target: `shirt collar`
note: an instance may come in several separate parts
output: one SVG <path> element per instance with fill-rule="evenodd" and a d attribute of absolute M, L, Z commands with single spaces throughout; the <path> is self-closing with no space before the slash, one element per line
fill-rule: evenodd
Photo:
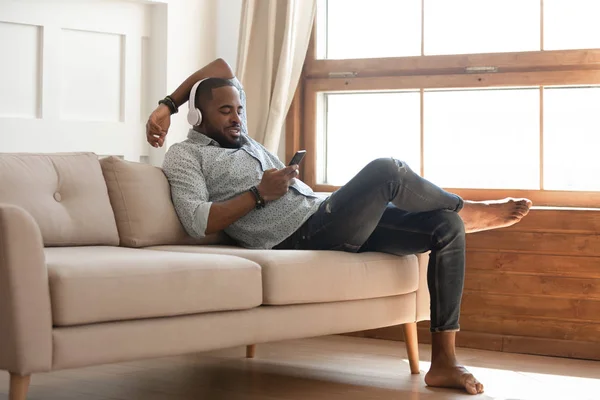
<path fill-rule="evenodd" d="M 207 146 L 211 145 L 221 147 L 218 142 L 202 133 L 196 131 L 191 128 L 188 133 L 188 139 L 196 141 L 202 146 Z M 243 145 L 247 143 L 247 139 L 242 132 L 242 143 Z"/>
<path fill-rule="evenodd" d="M 188 133 L 188 138 L 195 141 L 199 142 L 199 144 L 203 146 L 214 145 L 220 147 L 220 145 L 218 142 L 202 133 L 196 131 L 192 129 L 190 129 Z"/>

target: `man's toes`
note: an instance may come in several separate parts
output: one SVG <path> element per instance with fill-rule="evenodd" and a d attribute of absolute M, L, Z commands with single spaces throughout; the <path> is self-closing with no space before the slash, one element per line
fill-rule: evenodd
<path fill-rule="evenodd" d="M 526 207 L 518 207 L 517 210 L 518 212 L 524 214 L 522 215 L 527 215 L 529 213 L 530 209 Z"/>
<path fill-rule="evenodd" d="M 476 394 L 481 393 L 479 390 L 479 386 L 482 386 L 473 376 L 469 374 L 464 381 L 465 383 L 465 388 L 468 393 L 472 394 Z"/>
<path fill-rule="evenodd" d="M 532 206 L 532 202 L 530 200 L 526 199 L 522 199 L 518 201 L 517 200 L 517 204 L 524 207 L 529 208 Z"/>
<path fill-rule="evenodd" d="M 482 384 L 478 382 L 476 385 L 477 393 L 482 393 L 484 392 L 484 388 L 483 384 Z"/>
<path fill-rule="evenodd" d="M 467 382 L 465 385 L 465 390 L 470 394 L 476 394 L 480 393 L 478 390 L 477 385 L 475 382 L 467 381 Z"/>
<path fill-rule="evenodd" d="M 529 210 L 529 206 L 528 208 L 527 204 L 523 203 L 517 203 L 514 207 L 518 209 Z"/>

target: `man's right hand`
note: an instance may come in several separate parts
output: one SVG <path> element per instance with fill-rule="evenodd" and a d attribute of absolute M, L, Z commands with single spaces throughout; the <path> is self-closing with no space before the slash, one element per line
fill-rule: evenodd
<path fill-rule="evenodd" d="M 294 178 L 298 175 L 298 165 L 289 166 L 279 170 L 273 169 L 266 170 L 263 175 L 261 182 L 257 187 L 260 194 L 266 202 L 277 200 L 283 196 L 288 192 L 289 187 L 292 183 Z"/>
<path fill-rule="evenodd" d="M 148 120 L 146 126 L 147 142 L 155 148 L 163 146 L 166 135 L 170 126 L 170 118 L 171 116 L 169 108 L 165 105 L 161 104 L 153 111 Z"/>

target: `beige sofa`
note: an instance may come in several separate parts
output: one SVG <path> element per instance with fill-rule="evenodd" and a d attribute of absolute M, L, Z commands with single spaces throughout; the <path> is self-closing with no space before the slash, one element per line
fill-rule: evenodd
<path fill-rule="evenodd" d="M 182 229 L 172 205 L 167 181 L 159 168 L 143 164 L 127 162 L 114 157 L 100 159 L 93 153 L 70 153 L 66 154 L 0 154 L 0 368 L 10 373 L 10 400 L 25 399 L 31 374 L 62 369 L 173 355 L 297 338 L 344 333 L 405 323 L 412 372 L 418 373 L 418 357 L 416 349 L 416 321 L 429 319 L 429 297 L 426 282 L 426 255 L 400 257 L 378 253 L 355 254 L 327 251 L 248 250 L 232 245 L 224 235 L 212 235 L 200 241 L 192 239 Z"/>

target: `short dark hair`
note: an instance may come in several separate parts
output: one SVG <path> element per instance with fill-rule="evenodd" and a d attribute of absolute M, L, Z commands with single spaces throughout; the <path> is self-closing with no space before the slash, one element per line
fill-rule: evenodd
<path fill-rule="evenodd" d="M 196 107 L 200 108 L 200 106 L 213 99 L 212 90 L 218 88 L 226 86 L 235 86 L 231 81 L 226 79 L 220 78 L 208 78 L 201 83 L 198 87 L 196 91 L 195 99 L 195 103 Z"/>

